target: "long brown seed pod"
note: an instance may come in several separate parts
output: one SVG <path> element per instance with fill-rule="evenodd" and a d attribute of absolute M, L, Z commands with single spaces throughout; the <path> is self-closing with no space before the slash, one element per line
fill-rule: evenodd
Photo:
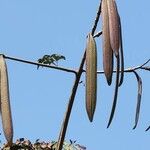
<path fill-rule="evenodd" d="M 116 56 L 120 55 L 119 54 L 120 37 L 119 34 L 120 36 L 119 31 L 119 21 L 117 7 L 115 0 L 107 0 L 108 10 L 109 22 L 110 36 L 110 40 L 111 46 Z"/>
<path fill-rule="evenodd" d="M 108 13 L 107 0 L 103 0 L 102 3 L 102 34 L 103 32 L 102 36 L 103 54 L 103 67 L 105 75 L 105 76 L 107 80 L 108 85 L 111 85 L 112 80 L 113 66 L 113 51 L 111 47 L 110 41 L 109 26 L 109 20 Z"/>
<path fill-rule="evenodd" d="M 8 79 L 7 68 L 5 60 L 3 56 L 4 55 L 0 55 L 0 96 L 1 108 L 2 122 L 4 134 L 8 143 L 8 145 L 11 145 L 12 144 L 13 136 L 13 129 L 11 113 L 10 103 L 9 96 L 9 90 Z"/>
<path fill-rule="evenodd" d="M 96 106 L 97 90 L 97 50 L 95 41 L 92 35 L 90 33 L 87 38 L 86 55 L 86 110 L 90 121 L 92 122 L 93 120 L 93 118 Z"/>

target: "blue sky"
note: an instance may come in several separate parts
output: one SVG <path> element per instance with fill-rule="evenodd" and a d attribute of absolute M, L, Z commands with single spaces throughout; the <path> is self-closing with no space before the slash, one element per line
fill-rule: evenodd
<path fill-rule="evenodd" d="M 90 31 L 94 21 L 99 2 L 99 0 L 88 1 L 82 0 L 71 1 L 67 0 L 62 1 L 58 0 L 53 1 L 45 0 L 26 0 L 22 1 L 18 0 L 2 0 L 0 3 L 0 51 L 6 55 L 34 61 L 46 54 L 56 53 L 65 55 L 67 61 L 60 61 L 58 65 L 62 66 L 77 69 L 80 63 L 86 43 L 86 36 Z M 85 86 L 79 85 L 66 136 L 66 140 L 72 139 L 87 147 L 87 150 L 106 149 L 118 150 L 137 149 L 135 150 L 147 149 L 150 145 L 150 132 L 144 132 L 145 128 L 150 124 L 150 120 L 149 82 L 149 72 L 139 71 L 143 81 L 143 90 L 141 111 L 139 123 L 137 129 L 133 130 L 135 110 L 136 106 L 137 88 L 137 83 L 133 74 L 125 74 L 125 80 L 119 92 L 117 109 L 110 129 L 106 129 L 107 124 L 111 109 L 114 86 L 114 81 L 112 86 L 108 87 L 103 75 L 99 75 L 98 80 L 98 87 L 97 106 L 93 123 L 89 123 L 85 108 Z M 14 129 L 14 141 L 18 138 L 24 137 L 34 141 L 38 138 L 42 140 L 57 140 L 62 120 L 74 80 L 74 75 L 68 73 L 45 68 L 40 68 L 38 71 L 35 66 L 7 60 L 9 76 L 10 92 Z M 141 2 L 135 0 L 129 1 L 130 0 L 122 1 L 117 0 L 117 3 L 122 22 L 125 62 L 125 68 L 140 65 L 150 58 L 150 49 L 149 38 L 150 32 L 149 9 L 150 1 L 148 0 Z M 102 71 L 102 57 L 101 38 L 97 38 L 98 54 L 98 69 Z M 2 132 L 0 136 L 1 142 L 5 141 L 0 123 L 0 132 Z M 98 27 L 98 31 L 101 30 L 101 22 Z M 84 73 L 82 79 L 84 82 Z"/>

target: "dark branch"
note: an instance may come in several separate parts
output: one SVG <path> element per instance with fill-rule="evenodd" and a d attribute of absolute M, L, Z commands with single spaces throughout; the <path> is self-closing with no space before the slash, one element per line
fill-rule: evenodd
<path fill-rule="evenodd" d="M 95 33 L 93 37 L 95 38 L 101 36 L 102 32 L 103 31 L 100 31 L 96 33 L 96 35 Z"/>
<path fill-rule="evenodd" d="M 101 0 L 99 6 L 97 13 L 94 24 L 92 28 L 91 34 L 94 35 L 95 31 L 97 27 L 98 22 L 100 17 L 101 11 Z"/>
<path fill-rule="evenodd" d="M 50 68 L 63 71 L 72 73 L 76 74 L 77 72 L 75 70 L 67 68 L 55 66 L 44 64 L 31 61 L 25 60 L 18 58 L 8 56 L 4 55 L 4 58 L 7 59 L 8 59 L 20 62 L 34 65 L 39 66 Z"/>
<path fill-rule="evenodd" d="M 78 86 L 80 81 L 80 77 L 81 77 L 83 70 L 82 72 L 85 60 L 86 52 L 85 50 L 80 66 L 78 72 L 76 76 L 75 82 L 74 83 L 71 94 L 67 108 L 63 121 L 60 133 L 59 135 L 58 144 L 57 150 L 61 150 L 62 148 L 65 137 L 66 132 L 68 125 L 69 120 L 71 112 L 75 97 Z"/>
<path fill-rule="evenodd" d="M 133 71 L 140 69 L 144 69 L 143 67 L 150 62 L 150 59 L 149 59 L 141 65 L 131 69 L 135 70 Z M 145 70 L 146 70 L 147 69 L 145 69 Z"/>
<path fill-rule="evenodd" d="M 29 61 L 27 60 L 14 57 L 7 56 L 3 54 L 0 55 L 3 55 L 5 59 L 9 59 L 11 60 L 20 62 L 33 65 L 38 66 L 47 67 L 45 68 L 50 68 L 58 70 L 72 73 L 77 74 L 77 71 L 72 69 L 66 68 L 65 67 L 51 66 L 46 64 L 36 63 L 38 62 Z M 125 69 L 124 70 L 125 73 L 129 73 L 134 71 L 139 70 L 141 69 L 146 71 L 150 71 L 150 67 L 149 66 L 143 67 L 150 62 L 150 59 L 148 60 L 141 65 L 134 67 L 132 67 Z M 104 74 L 104 72 L 102 69 L 101 71 L 97 71 L 98 74 Z M 113 73 L 116 73 L 116 70 L 114 70 Z M 85 70 L 82 70 L 82 72 L 85 72 Z"/>
<path fill-rule="evenodd" d="M 141 65 L 140 65 L 136 67 L 132 67 L 125 69 L 124 68 L 124 73 L 130 73 L 134 71 L 139 70 L 141 69 L 146 71 L 150 71 L 149 67 L 150 69 L 150 67 L 146 66 L 148 67 L 144 67 L 144 65 L 148 64 L 150 61 L 150 59 L 148 60 Z M 97 71 L 98 74 L 104 74 L 104 71 Z M 113 73 L 116 73 L 116 70 L 114 70 Z M 82 71 L 85 72 L 85 70 Z M 120 72 L 121 72 L 121 71 L 120 70 Z"/>

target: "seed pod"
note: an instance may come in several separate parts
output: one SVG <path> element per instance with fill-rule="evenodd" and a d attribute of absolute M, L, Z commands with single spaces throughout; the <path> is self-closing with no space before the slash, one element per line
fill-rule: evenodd
<path fill-rule="evenodd" d="M 97 92 L 97 50 L 95 41 L 92 35 L 90 33 L 87 38 L 86 55 L 86 109 L 90 122 L 94 121 L 93 120 L 93 118 L 96 106 Z"/>
<path fill-rule="evenodd" d="M 116 56 L 120 55 L 119 54 L 119 49 L 120 43 L 119 45 L 120 41 L 119 30 L 119 21 L 117 7 L 115 0 L 107 0 L 108 9 L 109 23 L 110 36 L 110 40 L 111 46 Z"/>
<path fill-rule="evenodd" d="M 13 129 L 11 113 L 10 103 L 9 96 L 9 90 L 8 79 L 7 68 L 4 57 L 2 56 L 4 55 L 0 55 L 0 96 L 1 108 L 2 122 L 4 134 L 8 143 L 8 145 L 11 145 L 12 144 L 13 136 Z"/>
<path fill-rule="evenodd" d="M 111 85 L 112 80 L 113 66 L 113 51 L 111 47 L 110 41 L 109 26 L 109 20 L 108 13 L 107 0 L 103 0 L 102 3 L 102 31 L 103 35 L 102 33 L 103 39 L 102 37 L 103 42 L 102 40 L 103 50 L 103 67 L 105 75 L 105 76 L 107 80 L 108 85 Z"/>

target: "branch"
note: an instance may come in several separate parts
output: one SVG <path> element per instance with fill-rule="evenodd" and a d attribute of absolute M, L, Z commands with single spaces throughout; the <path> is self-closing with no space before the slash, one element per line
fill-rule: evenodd
<path fill-rule="evenodd" d="M 5 57 L 3 58 L 7 59 L 20 62 L 33 65 L 38 66 L 46 67 L 47 68 L 51 68 L 56 70 L 65 71 L 63 72 L 68 72 L 72 73 L 77 74 L 77 71 L 73 69 L 63 67 L 53 66 L 45 64 L 43 64 L 27 60 L 14 57 L 4 55 L 5 54 L 0 54 L 1 55 L 2 55 Z M 145 65 L 149 63 L 150 61 L 150 59 L 149 59 L 141 65 L 136 66 L 131 68 L 132 67 L 125 69 L 124 70 L 125 73 L 129 73 L 134 71 L 139 70 L 141 69 L 146 71 L 150 71 L 150 67 L 148 66 L 145 67 Z M 104 74 L 104 71 L 102 70 L 96 72 L 99 74 Z M 114 70 L 113 73 L 116 73 L 116 70 Z M 83 72 L 85 72 L 84 68 L 82 71 Z"/>
<path fill-rule="evenodd" d="M 97 13 L 94 24 L 92 28 L 92 32 L 91 32 L 92 34 L 93 36 L 97 27 L 98 22 L 100 17 L 101 11 L 101 0 L 99 6 Z"/>
<path fill-rule="evenodd" d="M 66 131 L 67 129 L 70 116 L 71 112 L 75 97 L 76 93 L 79 83 L 81 75 L 82 75 L 83 69 L 84 64 L 85 60 L 86 53 L 84 53 L 79 69 L 77 74 L 76 77 L 72 90 L 71 94 L 67 108 L 63 121 L 61 128 L 60 135 L 59 133 L 58 145 L 57 150 L 62 150 L 63 143 L 65 138 Z"/>
<path fill-rule="evenodd" d="M 144 66 L 150 62 L 150 59 L 149 59 L 141 65 L 134 68 L 134 70 L 143 69 L 145 69 L 146 70 Z"/>
<path fill-rule="evenodd" d="M 45 64 L 35 62 L 22 59 L 8 56 L 1 54 L 5 57 L 4 58 L 16 61 L 20 62 L 34 65 L 39 66 L 50 68 L 63 71 L 72 73 L 77 74 L 77 72 L 75 70 L 67 68 L 55 66 L 53 66 Z"/>
<path fill-rule="evenodd" d="M 95 33 L 93 37 L 95 38 L 101 36 L 102 32 L 103 31 L 100 31 L 96 33 L 96 35 Z"/>
<path fill-rule="evenodd" d="M 125 69 L 124 70 L 125 73 L 130 73 L 135 71 L 138 70 L 142 69 L 143 70 L 148 71 L 146 70 L 150 71 L 150 67 L 143 67 L 150 62 L 150 59 L 148 60 L 141 65 L 134 67 L 130 68 L 132 67 Z M 98 74 L 104 74 L 104 73 L 103 69 L 102 71 L 97 71 Z M 116 73 L 116 70 L 114 70 L 113 73 Z M 85 70 L 82 71 L 85 72 Z M 121 72 L 121 71 L 120 70 L 120 72 Z"/>

